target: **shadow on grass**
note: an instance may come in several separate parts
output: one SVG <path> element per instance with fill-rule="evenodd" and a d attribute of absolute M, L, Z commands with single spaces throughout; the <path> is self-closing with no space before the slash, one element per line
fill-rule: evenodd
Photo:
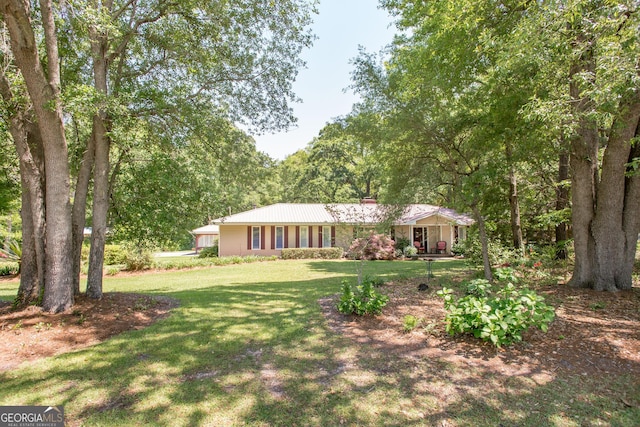
<path fill-rule="evenodd" d="M 640 403 L 637 378 L 587 379 L 581 377 L 553 378 L 539 382 L 524 375 L 513 377 L 457 367 L 445 361 L 398 357 L 384 353 L 367 344 L 355 343 L 329 330 L 316 300 L 338 291 L 340 279 L 354 275 L 351 263 L 311 262 L 310 270 L 331 272 L 335 276 L 327 279 L 246 283 L 224 283 L 162 293 L 182 302 L 172 315 L 149 328 L 117 336 L 100 345 L 33 364 L 18 371 L 1 373 L 0 404 L 25 404 L 65 405 L 69 425 L 153 425 L 157 426 L 254 425 L 493 425 L 634 425 L 640 414 L 637 406 L 629 407 L 620 400 L 623 393 L 627 402 Z M 423 267 L 376 261 L 365 266 L 373 274 L 386 276 L 420 274 Z"/>

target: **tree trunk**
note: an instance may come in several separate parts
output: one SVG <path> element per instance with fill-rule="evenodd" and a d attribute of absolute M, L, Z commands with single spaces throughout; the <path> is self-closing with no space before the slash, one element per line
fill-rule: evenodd
<path fill-rule="evenodd" d="M 613 122 L 604 154 L 600 176 L 598 181 L 598 162 L 599 136 L 596 121 L 592 118 L 593 102 L 582 94 L 585 88 L 584 75 L 595 77 L 595 65 L 591 53 L 593 43 L 582 43 L 582 56 L 571 69 L 570 93 L 575 114 L 579 119 L 577 136 L 572 140 L 571 164 L 572 172 L 572 213 L 575 248 L 575 261 L 573 277 L 570 282 L 571 286 L 591 288 L 596 290 L 615 291 L 621 289 L 629 289 L 632 285 L 632 272 L 637 242 L 640 195 L 638 176 L 626 177 L 626 165 L 633 154 L 631 147 L 632 139 L 637 133 L 640 116 L 640 96 L 636 94 L 620 101 L 619 113 Z M 585 41 L 578 34 L 577 44 Z"/>
<path fill-rule="evenodd" d="M 558 177 L 556 191 L 556 211 L 561 211 L 567 208 L 569 204 L 569 187 L 565 183 L 569 178 L 569 154 L 564 150 L 559 157 L 559 162 Z M 568 230 L 567 223 L 564 221 L 556 225 L 555 230 L 556 252 L 556 259 L 563 260 L 567 259 L 566 243 L 568 239 Z"/>
<path fill-rule="evenodd" d="M 98 299 L 102 297 L 102 284 L 104 257 L 104 252 L 109 202 L 109 164 L 110 136 L 108 135 L 107 114 L 102 105 L 93 119 L 93 131 L 95 146 L 94 189 L 93 202 L 91 246 L 89 260 L 89 272 L 87 282 L 87 297 Z M 91 26 L 90 31 L 93 59 L 94 85 L 96 89 L 105 99 L 108 95 L 108 40 L 106 32 Z M 110 12 L 112 7 L 112 1 L 105 1 L 102 6 L 104 12 Z"/>
<path fill-rule="evenodd" d="M 489 281 L 493 281 L 493 276 L 489 257 L 488 240 L 484 219 L 476 203 L 471 206 L 476 221 L 478 225 L 479 235 L 481 243 L 482 251 L 484 273 L 485 279 Z"/>
<path fill-rule="evenodd" d="M 75 295 L 80 294 L 80 278 L 82 249 L 84 237 L 84 230 L 86 223 L 86 212 L 87 198 L 94 160 L 94 138 L 92 133 L 88 141 L 86 149 L 83 155 L 83 159 L 78 174 L 75 192 L 72 213 L 73 255 L 73 286 Z"/>
<path fill-rule="evenodd" d="M 20 285 L 17 297 L 18 302 L 22 305 L 27 305 L 39 301 L 44 288 L 45 266 L 45 205 L 44 200 L 42 145 L 36 125 L 30 126 L 31 131 L 26 131 L 22 137 L 18 136 L 13 130 L 12 134 L 19 159 L 22 190 L 22 204 L 21 211 L 23 240 Z"/>
<path fill-rule="evenodd" d="M 593 289 L 612 291 L 632 288 L 632 275 L 625 272 L 632 270 L 633 261 L 625 267 L 629 249 L 635 254 L 637 238 L 638 196 L 631 187 L 627 193 L 624 186 L 632 184 L 633 178 L 627 181 L 625 175 L 627 171 L 625 166 L 629 160 L 631 152 L 631 140 L 635 136 L 640 116 L 640 96 L 623 106 L 619 119 L 614 121 L 603 159 L 601 178 L 598 190 L 595 216 L 592 225 L 592 235 L 595 241 Z M 624 212 L 631 207 L 634 212 Z M 624 199 L 631 196 L 629 200 Z"/>
<path fill-rule="evenodd" d="M 510 214 L 510 219 L 514 248 L 522 253 L 523 250 L 523 236 L 522 232 L 519 202 L 517 187 L 517 178 L 514 166 L 513 165 L 513 156 L 511 144 L 507 143 L 505 148 L 506 152 L 506 159 L 509 169 L 509 192 Z"/>
<path fill-rule="evenodd" d="M 21 215 L 22 221 L 22 251 L 20 267 L 20 284 L 16 300 L 19 305 L 26 305 L 38 302 L 44 287 L 45 255 L 45 217 L 43 176 L 44 172 L 42 141 L 40 137 L 38 126 L 34 124 L 34 117 L 28 112 L 29 108 L 19 104 L 15 101 L 9 81 L 0 69 L 0 92 L 9 112 L 9 130 L 12 136 L 18 157 L 21 177 L 22 199 Z"/>
<path fill-rule="evenodd" d="M 68 156 L 59 95 L 59 75 L 55 27 L 50 1 L 41 0 L 40 4 L 47 56 L 47 72 L 43 69 L 32 26 L 31 15 L 28 9 L 29 3 L 18 0 L 3 0 L 0 5 L 11 39 L 11 45 L 16 64 L 22 73 L 34 110 L 40 130 L 44 147 L 46 224 L 45 285 L 43 300 L 43 310 L 53 312 L 59 312 L 67 309 L 73 305 L 73 292 L 71 248 L 71 219 Z"/>

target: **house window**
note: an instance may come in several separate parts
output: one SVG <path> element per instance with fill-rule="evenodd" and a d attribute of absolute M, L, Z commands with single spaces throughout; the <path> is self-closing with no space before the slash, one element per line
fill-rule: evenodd
<path fill-rule="evenodd" d="M 258 226 L 253 226 L 252 229 L 252 250 L 257 250 L 261 249 L 261 228 Z"/>
<path fill-rule="evenodd" d="M 300 248 L 308 248 L 309 246 L 309 230 L 308 226 L 300 226 Z"/>
<path fill-rule="evenodd" d="M 279 250 L 284 248 L 284 227 L 280 226 L 276 227 L 275 228 L 275 249 Z"/>
<path fill-rule="evenodd" d="M 332 245 L 332 239 L 331 226 L 323 226 L 322 229 L 322 247 L 331 247 Z"/>

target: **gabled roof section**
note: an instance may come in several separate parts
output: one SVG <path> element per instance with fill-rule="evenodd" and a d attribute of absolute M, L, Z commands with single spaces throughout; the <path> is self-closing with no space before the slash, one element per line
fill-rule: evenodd
<path fill-rule="evenodd" d="M 333 224 L 337 223 L 356 224 L 376 224 L 384 221 L 394 209 L 386 205 L 376 204 L 309 204 L 279 203 L 224 217 L 214 220 L 213 224 L 255 225 L 300 224 Z M 392 222 L 397 225 L 411 225 L 422 219 L 437 215 L 441 216 L 458 225 L 471 225 L 474 221 L 469 217 L 449 209 L 431 205 L 415 204 L 409 205 L 396 213 L 397 220 Z"/>
<path fill-rule="evenodd" d="M 397 222 L 398 225 L 414 225 L 417 221 L 434 216 L 440 216 L 458 225 L 472 225 L 475 221 L 467 215 L 461 214 L 451 209 L 441 207 L 432 205 L 422 204 L 415 204 L 413 205 L 409 205 L 404 213 Z"/>
<path fill-rule="evenodd" d="M 192 230 L 193 235 L 194 234 L 219 234 L 219 226 L 217 225 L 211 224 Z"/>

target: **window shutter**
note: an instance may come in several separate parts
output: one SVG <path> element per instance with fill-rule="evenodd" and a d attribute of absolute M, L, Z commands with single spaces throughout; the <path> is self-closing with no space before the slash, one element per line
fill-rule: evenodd
<path fill-rule="evenodd" d="M 249 226 L 247 228 L 247 249 L 250 250 L 252 249 L 252 228 L 253 227 Z"/>
<path fill-rule="evenodd" d="M 290 227 L 286 226 L 284 228 L 284 244 L 283 246 L 284 248 L 288 248 L 288 240 L 289 242 L 288 229 Z"/>
<path fill-rule="evenodd" d="M 309 226 L 308 231 L 308 247 L 311 248 L 313 247 L 313 232 L 312 230 L 313 226 Z"/>
<path fill-rule="evenodd" d="M 271 249 L 274 250 L 275 248 L 275 234 L 276 234 L 275 230 L 275 226 L 271 226 Z"/>
<path fill-rule="evenodd" d="M 336 231 L 335 226 L 332 226 L 331 229 L 331 243 L 332 247 L 334 247 L 336 243 L 335 242 Z"/>
<path fill-rule="evenodd" d="M 324 246 L 323 239 L 323 226 L 319 226 L 318 235 L 318 245 L 319 247 L 323 247 Z"/>
<path fill-rule="evenodd" d="M 295 230 L 296 236 L 295 236 L 296 238 L 295 247 L 298 248 L 300 247 L 300 227 L 298 226 L 296 226 L 296 232 Z"/>
<path fill-rule="evenodd" d="M 261 242 L 260 243 L 261 250 L 264 250 L 265 248 L 265 226 L 261 226 L 261 233 L 260 238 Z"/>

